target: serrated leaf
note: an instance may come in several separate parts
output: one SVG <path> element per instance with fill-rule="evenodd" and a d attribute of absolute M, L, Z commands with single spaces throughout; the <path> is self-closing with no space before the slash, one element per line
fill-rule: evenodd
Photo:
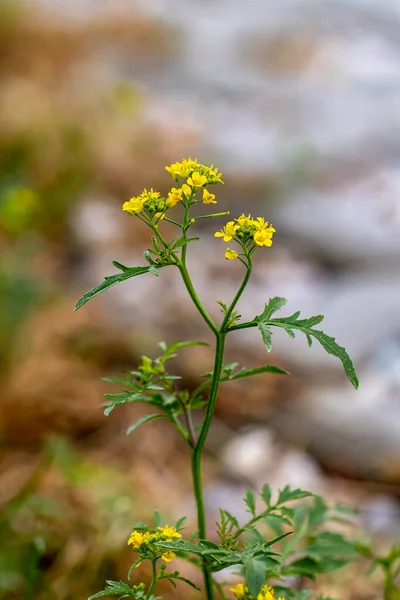
<path fill-rule="evenodd" d="M 130 434 L 139 427 L 143 424 L 152 420 L 163 418 L 167 418 L 166 414 L 158 413 L 157 414 L 153 414 L 147 415 L 143 417 L 135 422 L 127 429 L 126 434 L 128 435 Z"/>
<path fill-rule="evenodd" d="M 150 266 L 136 267 L 126 267 L 114 261 L 114 265 L 122 271 L 121 273 L 105 277 L 104 281 L 90 290 L 79 299 L 74 309 L 77 310 L 90 300 L 99 294 L 115 285 L 133 277 L 147 273 L 150 269 Z"/>
<path fill-rule="evenodd" d="M 261 333 L 262 339 L 266 348 L 268 352 L 271 352 L 272 348 L 272 333 L 270 327 L 264 323 L 259 322 L 258 327 Z"/>
<path fill-rule="evenodd" d="M 245 569 L 245 576 L 247 587 L 249 588 L 250 594 L 256 598 L 258 595 L 265 581 L 267 568 L 266 564 L 260 560 L 256 558 L 252 558 L 245 561 L 244 565 Z"/>
<path fill-rule="evenodd" d="M 276 312 L 277 312 L 286 305 L 288 301 L 284 298 L 280 297 L 274 297 L 269 299 L 268 303 L 266 304 L 263 313 L 258 318 L 263 321 L 268 320 Z"/>
<path fill-rule="evenodd" d="M 132 590 L 130 586 L 120 581 L 120 582 L 111 581 L 107 581 L 107 588 L 100 592 L 91 596 L 88 600 L 94 600 L 96 599 L 114 595 L 118 595 L 123 594 L 122 598 L 123 597 L 135 597 L 136 593 Z"/>
<path fill-rule="evenodd" d="M 255 516 L 256 512 L 256 498 L 254 492 L 250 489 L 248 489 L 245 496 L 244 501 L 250 513 L 254 516 Z"/>
<path fill-rule="evenodd" d="M 265 373 L 283 374 L 287 375 L 291 374 L 289 372 L 278 367 L 274 365 L 267 364 L 261 367 L 252 369 L 245 369 L 245 368 L 238 372 L 233 374 L 229 377 L 229 381 L 231 381 L 239 379 L 253 376 Z"/>
<path fill-rule="evenodd" d="M 302 499 L 307 497 L 311 497 L 313 494 L 309 492 L 300 489 L 296 489 L 292 490 L 288 484 L 279 493 L 277 505 L 285 504 L 287 502 L 295 500 Z"/>
<path fill-rule="evenodd" d="M 261 494 L 261 496 L 268 508 L 270 505 L 271 501 L 271 497 L 272 493 L 271 488 L 269 484 L 265 484 L 262 489 Z"/>
<path fill-rule="evenodd" d="M 271 316 L 286 304 L 285 299 L 277 297 L 269 300 L 262 314 L 254 318 L 259 328 L 265 345 L 268 351 L 272 349 L 272 344 L 270 327 L 275 326 L 283 328 L 290 337 L 294 338 L 296 330 L 300 331 L 305 334 L 309 345 L 311 346 L 313 337 L 318 340 L 327 353 L 333 355 L 341 361 L 346 374 L 353 386 L 358 389 L 359 381 L 354 366 L 350 358 L 345 349 L 336 342 L 335 338 L 329 336 L 322 331 L 314 329 L 315 325 L 321 323 L 324 317 L 320 315 L 313 316 L 306 319 L 299 319 L 300 312 L 298 311 L 288 317 L 271 319 Z"/>

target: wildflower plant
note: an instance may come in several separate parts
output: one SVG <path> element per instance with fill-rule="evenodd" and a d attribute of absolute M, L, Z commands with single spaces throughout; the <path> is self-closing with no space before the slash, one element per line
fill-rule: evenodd
<path fill-rule="evenodd" d="M 265 485 L 258 496 L 250 489 L 244 499 L 249 515 L 248 521 L 242 524 L 225 509 L 221 509 L 216 531 L 219 538 L 219 544 L 208 540 L 201 470 L 202 455 L 213 417 L 220 383 L 267 373 L 288 374 L 282 368 L 269 364 L 253 368 L 239 367 L 238 363 L 224 364 L 224 349 L 227 336 L 240 329 L 257 329 L 268 352 L 273 348 L 272 333 L 277 326 L 294 339 L 296 332 L 304 334 L 310 346 L 316 339 L 327 352 L 340 360 L 352 385 L 358 388 L 358 380 L 352 361 L 343 347 L 317 327 L 324 320 L 322 315 L 304 318 L 297 312 L 288 316 L 277 316 L 287 301 L 280 297 L 270 298 L 259 314 L 249 321 L 242 321 L 236 307 L 250 279 L 255 252 L 272 246 L 275 228 L 262 218 L 243 214 L 226 222 L 214 235 L 230 245 L 225 252 L 226 260 L 239 260 L 244 265 L 244 277 L 231 302 L 219 301 L 223 315 L 219 325 L 213 320 L 195 290 L 186 263 L 188 247 L 200 239 L 190 233 L 198 220 L 228 216 L 229 212 L 216 212 L 192 216 L 197 205 L 213 205 L 217 203 L 214 187 L 224 183 L 217 167 L 207 166 L 189 158 L 165 167 L 175 183 L 165 197 L 151 188 L 124 203 L 123 211 L 145 223 L 151 231 L 151 245 L 144 253 L 145 265 L 132 267 L 113 262 L 119 273 L 105 277 L 104 281 L 84 295 L 77 303 L 77 309 L 105 290 L 128 279 L 148 273 L 156 276 L 166 267 L 178 268 L 189 295 L 199 314 L 215 337 L 214 367 L 195 390 L 183 389 L 179 383 L 180 377 L 168 372 L 168 362 L 184 348 L 205 343 L 180 341 L 168 345 L 161 341 L 159 356 L 153 359 L 144 355 L 137 370 L 130 371 L 125 378 L 107 378 L 110 382 L 122 385 L 123 391 L 106 395 L 105 415 L 109 415 L 117 406 L 129 403 L 145 403 L 152 411 L 128 427 L 128 435 L 148 421 L 164 418 L 171 422 L 187 444 L 190 452 L 193 489 L 197 510 L 198 531 L 187 539 L 182 536 L 183 518 L 173 526 L 162 524 L 157 512 L 153 526 L 136 525 L 127 540 L 134 556 L 128 579 L 140 563 L 148 560 L 152 566 L 152 579 L 149 585 L 109 581 L 106 588 L 90 599 L 114 596 L 153 600 L 158 581 L 166 579 L 174 586 L 179 579 L 198 590 L 197 584 L 184 577 L 177 571 L 169 570 L 168 564 L 177 556 L 199 566 L 203 573 L 204 593 L 207 600 L 234 598 L 246 600 L 280 600 L 292 598 L 304 600 L 312 594 L 302 583 L 316 576 L 342 567 L 358 555 L 356 544 L 329 530 L 326 525 L 331 519 L 344 518 L 339 507 L 329 508 L 321 498 L 300 490 L 286 487 L 274 499 L 270 487 Z M 233 566 L 245 578 L 233 583 L 231 573 L 223 583 L 213 574 Z M 166 221 L 176 227 L 178 235 L 168 240 L 162 230 Z M 192 419 L 193 411 L 202 411 L 201 427 L 195 429 Z M 174 211 L 180 204 L 182 219 L 176 217 Z"/>

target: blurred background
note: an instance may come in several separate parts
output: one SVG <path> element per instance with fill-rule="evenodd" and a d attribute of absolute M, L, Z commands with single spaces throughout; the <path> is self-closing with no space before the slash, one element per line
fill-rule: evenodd
<path fill-rule="evenodd" d="M 112 259 L 131 266 L 142 264 L 149 233 L 120 210 L 123 202 L 147 186 L 166 192 L 172 183 L 163 167 L 190 155 L 222 169 L 225 185 L 217 188 L 219 209 L 263 215 L 277 227 L 273 249 L 257 253 L 255 273 L 239 308 L 244 317 L 253 318 L 272 294 L 290 298 L 288 310 L 327 315 L 323 328 L 349 350 L 359 372 L 361 387 L 356 393 L 343 375 L 340 363 L 317 347 L 308 350 L 305 339 L 290 340 L 276 331 L 272 356 L 268 356 L 258 335 L 251 330 L 230 336 L 226 359 L 251 368 L 272 362 L 290 370 L 293 377 L 266 375 L 222 388 L 205 459 L 206 496 L 211 528 L 219 505 L 242 517 L 244 489 L 268 482 L 275 488 L 288 483 L 360 508 L 359 525 L 382 550 L 400 537 L 400 87 L 400 4 L 396 1 L 350 0 L 328 3 L 312 0 L 31 0 L 26 3 L 3 0 L 0 4 L 0 442 L 0 597 L 7 600 L 82 599 L 102 588 L 105 579 L 124 579 L 133 555 L 125 544 L 134 521 L 151 522 L 153 508 L 158 508 L 167 523 L 187 514 L 191 530 L 195 529 L 187 451 L 166 422 L 157 422 L 126 438 L 126 425 L 142 414 L 140 408 L 123 407 L 106 419 L 101 410 L 104 392 L 113 391 L 101 378 L 136 366 L 141 353 L 156 356 L 158 340 L 192 339 L 211 340 L 175 272 L 163 271 L 161 278 L 147 276 L 119 285 L 74 313 L 76 298 L 113 272 Z M 214 318 L 219 319 L 217 300 L 229 301 L 241 278 L 241 265 L 223 260 L 224 244 L 212 237 L 216 221 L 198 228 L 204 241 L 188 248 L 195 286 Z M 381 598 L 378 579 L 365 580 L 365 571 L 348 569 L 323 581 L 318 591 L 347 600 Z M 212 365 L 212 347 L 185 349 L 173 367 L 190 389 Z M 186 589 L 165 590 L 165 598 L 191 598 Z"/>

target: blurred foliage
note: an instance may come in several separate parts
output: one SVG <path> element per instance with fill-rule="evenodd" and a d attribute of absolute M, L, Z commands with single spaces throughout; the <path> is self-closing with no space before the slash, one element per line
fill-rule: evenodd
<path fill-rule="evenodd" d="M 56 598 L 60 600 L 70 598 L 76 594 L 80 597 L 87 597 L 101 580 L 105 570 L 118 574 L 117 562 L 126 546 L 126 532 L 131 526 L 135 504 L 131 488 L 127 483 L 122 473 L 113 468 L 83 457 L 75 451 L 66 440 L 52 437 L 44 448 L 39 459 L 32 467 L 29 476 L 20 477 L 21 484 L 13 494 L 2 502 L 0 517 L 0 597 L 6 599 Z M 74 580 L 73 587 L 67 582 Z"/>

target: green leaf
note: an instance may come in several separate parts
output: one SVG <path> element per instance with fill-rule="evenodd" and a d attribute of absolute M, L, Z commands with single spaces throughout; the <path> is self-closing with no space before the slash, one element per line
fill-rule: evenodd
<path fill-rule="evenodd" d="M 261 374 L 266 373 L 282 374 L 289 375 L 290 373 L 274 365 L 268 364 L 258 368 L 250 369 L 243 368 L 239 372 L 229 375 L 229 381 L 231 381 L 239 379 L 253 376 Z M 225 380 L 224 377 L 221 381 Z"/>
<path fill-rule="evenodd" d="M 256 512 L 256 500 L 254 492 L 250 489 L 248 489 L 245 496 L 244 501 L 250 513 L 254 516 L 255 516 Z"/>
<path fill-rule="evenodd" d="M 104 281 L 89 291 L 80 298 L 75 306 L 75 310 L 77 310 L 83 306 L 87 302 L 99 294 L 108 289 L 121 282 L 136 276 L 150 272 L 150 266 L 136 267 L 126 267 L 115 261 L 112 263 L 123 272 L 117 274 L 105 277 Z M 159 268 L 165 265 L 160 265 L 156 267 Z"/>
<path fill-rule="evenodd" d="M 286 302 L 283 298 L 272 298 L 266 306 L 262 314 L 256 317 L 254 321 L 256 322 L 260 330 L 265 346 L 269 352 L 272 348 L 270 327 L 275 326 L 284 329 L 289 336 L 294 339 L 296 330 L 300 331 L 305 334 L 309 345 L 311 346 L 313 337 L 318 340 L 327 353 L 336 357 L 341 361 L 346 374 L 353 386 L 357 389 L 359 385 L 359 381 L 353 364 L 345 349 L 336 342 L 335 338 L 329 336 L 322 331 L 314 329 L 315 325 L 321 323 L 324 318 L 322 314 L 305 319 L 299 319 L 300 313 L 299 311 L 288 317 L 271 319 L 272 314 L 284 306 Z"/>
<path fill-rule="evenodd" d="M 160 525 L 161 527 L 162 519 L 161 515 L 158 510 L 154 510 L 153 514 L 154 522 L 154 527 L 157 529 Z"/>
<path fill-rule="evenodd" d="M 265 484 L 262 489 L 261 494 L 261 496 L 268 508 L 269 507 L 270 507 L 272 491 L 271 492 L 271 488 L 269 484 Z"/>
<path fill-rule="evenodd" d="M 246 583 L 248 587 L 251 594 L 256 598 L 260 591 L 265 581 L 266 576 L 267 568 L 266 564 L 260 560 L 256 558 L 252 558 L 245 561 L 244 565 L 245 569 L 245 573 Z"/>
<path fill-rule="evenodd" d="M 284 298 L 280 297 L 274 297 L 269 299 L 268 304 L 266 304 L 263 312 L 258 318 L 263 321 L 269 319 L 276 312 L 277 312 L 286 305 L 288 301 Z"/>
<path fill-rule="evenodd" d="M 309 492 L 300 489 L 296 489 L 292 490 L 288 484 L 279 493 L 277 504 L 278 505 L 284 504 L 290 501 L 301 499 L 313 496 L 313 494 Z"/>
<path fill-rule="evenodd" d="M 317 534 L 313 542 L 307 545 L 306 550 L 309 555 L 317 559 L 321 557 L 330 557 L 337 556 L 351 558 L 357 558 L 359 555 L 356 544 L 345 539 L 341 534 L 328 531 L 322 531 Z"/>
<path fill-rule="evenodd" d="M 269 326 L 263 323 L 259 322 L 258 327 L 261 333 L 262 339 L 266 348 L 268 352 L 271 352 L 272 348 L 272 335 L 271 330 Z"/>
<path fill-rule="evenodd" d="M 200 588 L 190 580 L 180 575 L 178 571 L 173 572 L 175 573 L 167 573 L 161 577 L 161 579 L 165 578 L 168 579 L 176 588 L 176 586 L 173 581 L 173 579 L 179 580 L 184 582 L 186 583 L 195 589 L 201 592 L 201 588 Z"/>
<path fill-rule="evenodd" d="M 98 593 L 91 596 L 88 600 L 94 600 L 98 598 L 102 598 L 111 596 L 120 595 L 122 594 L 121 598 L 132 597 L 136 597 L 136 592 L 128 585 L 120 581 L 120 582 L 111 581 L 107 581 L 107 587 L 102 591 Z"/>
<path fill-rule="evenodd" d="M 114 408 L 123 404 L 130 403 L 143 403 L 154 404 L 151 399 L 144 395 L 140 393 L 124 392 L 116 394 L 105 394 L 105 397 L 110 401 L 104 404 L 105 408 L 104 412 L 105 416 L 109 416 Z"/>
<path fill-rule="evenodd" d="M 314 528 L 319 526 L 326 522 L 328 515 L 328 508 L 323 499 L 319 496 L 314 496 L 314 503 L 309 512 L 308 520 L 310 528 Z"/>
<path fill-rule="evenodd" d="M 176 530 L 179 531 L 183 529 L 187 519 L 187 517 L 186 516 L 181 518 L 176 522 L 175 527 Z"/>
<path fill-rule="evenodd" d="M 153 414 L 147 415 L 143 417 L 135 422 L 127 429 L 126 434 L 128 435 L 130 434 L 140 426 L 145 423 L 150 421 L 153 420 L 161 418 L 166 418 L 168 417 L 164 414 L 158 413 L 157 414 Z"/>

